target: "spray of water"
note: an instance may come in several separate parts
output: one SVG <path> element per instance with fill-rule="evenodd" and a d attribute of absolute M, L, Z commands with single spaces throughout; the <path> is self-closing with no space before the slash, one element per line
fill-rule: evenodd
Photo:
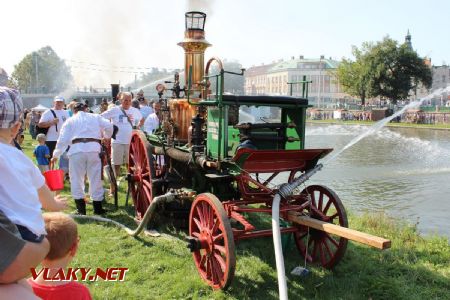
<path fill-rule="evenodd" d="M 448 88 L 442 89 L 442 88 L 435 91 L 429 95 L 417 101 L 412 102 L 401 109 L 392 115 L 381 120 L 376 123 L 361 134 L 353 139 L 345 146 L 340 150 L 329 157 L 324 161 L 324 164 L 328 164 L 335 159 L 342 153 L 346 150 L 354 145 L 364 138 L 378 131 L 393 119 L 403 114 L 409 109 L 417 108 L 425 101 L 441 95 L 445 92 L 450 92 L 450 86 L 446 87 Z"/>
<path fill-rule="evenodd" d="M 133 90 L 133 92 L 137 92 L 142 89 L 147 88 L 147 87 L 155 85 L 156 87 L 156 84 L 164 81 L 170 79 L 172 79 L 174 75 L 169 75 L 169 76 L 153 81 L 137 88 Z M 183 72 L 179 72 L 180 74 L 180 75 L 184 73 L 184 70 Z"/>

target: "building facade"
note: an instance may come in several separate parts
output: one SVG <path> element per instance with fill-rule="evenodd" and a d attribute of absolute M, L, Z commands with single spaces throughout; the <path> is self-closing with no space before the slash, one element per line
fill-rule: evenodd
<path fill-rule="evenodd" d="M 297 58 L 293 57 L 288 60 L 281 60 L 275 63 L 259 66 L 252 67 L 247 70 L 245 74 L 245 93 L 248 95 L 289 95 L 298 96 L 302 96 L 302 86 L 301 82 L 305 76 L 307 81 L 311 81 L 309 88 L 309 95 L 310 103 L 322 107 L 332 103 L 336 103 L 349 97 L 343 93 L 337 79 L 334 75 L 334 72 L 338 66 L 338 62 L 334 60 L 325 58 L 324 55 L 316 59 L 307 59 L 302 56 Z M 288 83 L 292 83 L 292 91 Z"/>

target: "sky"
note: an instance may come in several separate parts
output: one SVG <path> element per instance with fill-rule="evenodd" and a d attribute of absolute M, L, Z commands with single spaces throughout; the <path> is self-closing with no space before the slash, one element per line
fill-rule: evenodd
<path fill-rule="evenodd" d="M 0 66 L 10 74 L 24 56 L 49 44 L 71 68 L 77 86 L 105 87 L 116 82 L 126 83 L 134 80 L 135 75 L 154 67 L 171 69 L 184 67 L 183 49 L 176 44 L 184 38 L 184 12 L 191 10 L 199 10 L 207 13 L 205 29 L 206 38 L 213 46 L 206 50 L 206 59 L 213 56 L 240 62 L 244 68 L 302 55 L 306 58 L 317 58 L 321 55 L 335 59 L 352 58 L 351 51 L 353 45 L 360 47 L 364 41 L 380 41 L 387 35 L 402 43 L 408 29 L 411 34 L 413 47 L 420 56 L 430 57 L 434 66 L 450 62 L 450 40 L 448 32 L 450 25 L 450 0 L 431 0 L 427 1 L 405 0 L 339 0 L 209 0 L 56 0 L 0 0 L 1 29 Z"/>

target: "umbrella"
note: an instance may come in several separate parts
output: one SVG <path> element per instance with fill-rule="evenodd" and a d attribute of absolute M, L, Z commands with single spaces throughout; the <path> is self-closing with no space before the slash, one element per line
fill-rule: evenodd
<path fill-rule="evenodd" d="M 44 111 L 48 109 L 48 107 L 46 107 L 40 104 L 38 104 L 38 105 L 30 110 L 35 111 Z"/>

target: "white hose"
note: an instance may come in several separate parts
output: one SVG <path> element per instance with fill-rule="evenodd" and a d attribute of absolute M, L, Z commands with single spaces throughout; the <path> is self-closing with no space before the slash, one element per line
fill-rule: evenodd
<path fill-rule="evenodd" d="M 279 208 L 282 195 L 285 198 L 292 194 L 295 188 L 310 178 L 315 173 L 322 168 L 322 164 L 318 164 L 312 169 L 306 172 L 296 179 L 291 183 L 282 185 L 276 195 L 274 196 L 272 204 L 272 226 L 274 247 L 277 271 L 278 282 L 279 290 L 279 298 L 282 300 L 286 300 L 288 299 L 286 278 L 285 273 L 284 259 L 282 249 L 281 237 L 281 233 L 279 221 Z"/>
<path fill-rule="evenodd" d="M 279 194 L 276 194 L 273 200 L 272 207 L 272 221 L 273 239 L 275 254 L 276 263 L 278 280 L 279 290 L 279 298 L 282 300 L 288 300 L 287 290 L 287 286 L 285 272 L 284 260 L 282 248 L 280 227 L 279 218 L 279 209 L 281 197 Z"/>

